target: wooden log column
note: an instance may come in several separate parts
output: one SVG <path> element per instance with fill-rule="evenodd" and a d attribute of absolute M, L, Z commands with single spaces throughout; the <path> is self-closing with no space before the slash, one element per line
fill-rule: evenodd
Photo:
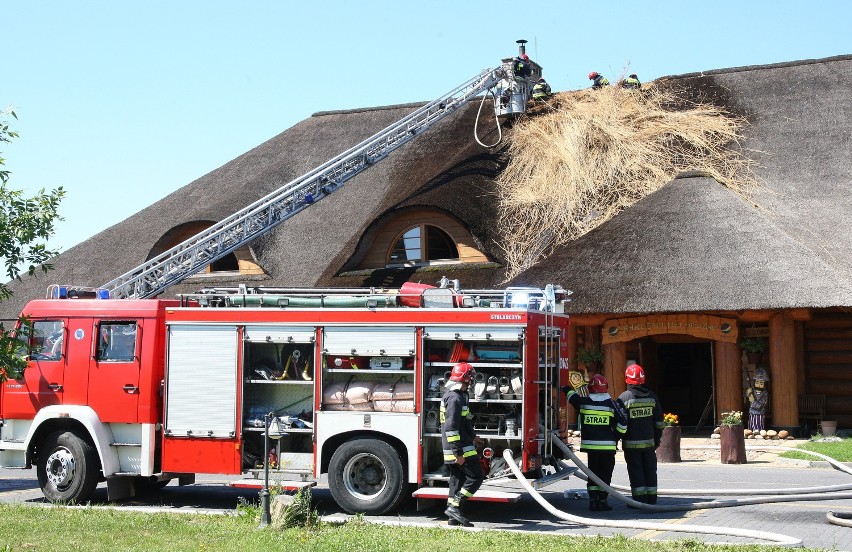
<path fill-rule="evenodd" d="M 569 354 L 571 356 L 568 360 L 569 370 L 576 371 L 580 370 L 577 360 L 578 344 L 578 327 L 572 323 L 568 327 L 566 336 Z M 576 409 L 567 405 L 565 393 L 561 393 L 559 403 L 561 408 L 566 409 L 566 425 L 576 427 L 578 414 Z M 568 375 L 564 373 L 564 376 L 560 376 L 560 386 L 570 385 L 567 379 Z"/>
<path fill-rule="evenodd" d="M 715 391 L 716 419 L 712 420 L 715 425 L 719 422 L 718 417 L 724 412 L 738 411 L 744 412 L 742 381 L 742 370 L 741 351 L 737 343 L 714 341 L 715 371 Z"/>
<path fill-rule="evenodd" d="M 610 344 L 604 346 L 604 374 L 609 384 L 610 395 L 616 398 L 627 389 L 625 380 L 626 346 L 626 342 L 619 342 Z"/>
<path fill-rule="evenodd" d="M 769 381 L 771 403 L 770 408 L 773 427 L 791 430 L 797 430 L 799 422 L 797 395 L 796 336 L 794 321 L 784 312 L 771 316 L 768 323 L 769 335 Z"/>

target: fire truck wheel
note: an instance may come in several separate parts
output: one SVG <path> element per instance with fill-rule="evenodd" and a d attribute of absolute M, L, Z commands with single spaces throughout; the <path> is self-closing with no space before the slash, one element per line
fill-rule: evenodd
<path fill-rule="evenodd" d="M 57 431 L 47 437 L 40 449 L 37 467 L 37 476 L 44 496 L 51 502 L 78 503 L 87 502 L 93 494 L 98 483 L 100 468 L 97 452 L 92 445 L 71 431 Z"/>
<path fill-rule="evenodd" d="M 404 470 L 401 457 L 395 448 L 383 440 L 358 438 L 344 443 L 333 453 L 329 466 L 328 483 L 332 494 L 338 504 L 349 513 L 362 513 L 379 515 L 397 509 L 407 497 L 406 492 L 408 486 L 405 482 Z"/>

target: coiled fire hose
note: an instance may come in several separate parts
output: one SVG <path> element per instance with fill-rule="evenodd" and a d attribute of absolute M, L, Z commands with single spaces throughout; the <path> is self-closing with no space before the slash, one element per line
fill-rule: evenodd
<path fill-rule="evenodd" d="M 679 532 L 722 535 L 729 535 L 769 541 L 773 544 L 791 547 L 798 547 L 802 545 L 802 540 L 794 537 L 769 532 L 743 529 L 697 525 L 689 525 L 600 519 L 576 516 L 560 510 L 551 505 L 527 480 L 521 472 L 515 461 L 511 449 L 505 449 L 503 456 L 512 472 L 521 484 L 533 498 L 547 511 L 555 517 L 569 522 L 591 526 L 632 529 L 654 530 L 664 532 Z M 625 499 L 626 502 L 638 505 L 650 506 L 624 497 L 605 484 L 578 459 L 566 445 L 563 451 L 585 472 L 603 488 L 609 487 L 607 491 Z M 558 443 L 562 442 L 554 436 L 553 442 Z"/>

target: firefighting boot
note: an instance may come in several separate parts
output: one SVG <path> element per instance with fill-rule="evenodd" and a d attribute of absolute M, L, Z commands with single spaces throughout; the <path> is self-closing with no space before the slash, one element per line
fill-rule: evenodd
<path fill-rule="evenodd" d="M 589 503 L 589 511 L 599 511 L 598 505 L 597 492 L 595 491 L 588 491 Z"/>
<path fill-rule="evenodd" d="M 448 516 L 449 520 L 449 524 L 453 525 L 457 525 L 467 527 L 473 527 L 473 525 L 462 513 L 460 509 L 457 506 L 451 505 L 446 508 L 444 513 Z M 455 524 L 451 523 L 455 521 Z"/>
<path fill-rule="evenodd" d="M 652 505 L 658 504 L 657 503 L 657 495 L 655 494 L 648 494 L 650 495 L 646 495 L 646 503 Z"/>
<path fill-rule="evenodd" d="M 633 501 L 640 502 L 640 503 L 644 502 L 643 497 L 644 496 L 635 493 L 631 493 L 631 497 Z M 628 505 L 629 508 L 637 509 L 639 507 L 632 505 Z"/>
<path fill-rule="evenodd" d="M 608 504 L 608 493 L 604 491 L 598 491 L 598 511 L 610 511 L 614 508 Z"/>

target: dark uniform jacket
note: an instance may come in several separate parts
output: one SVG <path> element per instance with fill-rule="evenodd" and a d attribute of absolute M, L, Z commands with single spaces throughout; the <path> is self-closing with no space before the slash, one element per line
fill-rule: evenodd
<path fill-rule="evenodd" d="M 608 86 L 609 84 L 609 80 L 604 77 L 600 75 L 599 76 L 593 79 L 592 89 L 599 89 L 603 87 L 604 86 Z"/>
<path fill-rule="evenodd" d="M 641 89 L 641 82 L 636 78 L 630 77 L 626 77 L 622 82 L 622 87 L 626 89 Z"/>
<path fill-rule="evenodd" d="M 534 85 L 532 97 L 535 99 L 545 98 L 551 96 L 551 88 L 549 84 L 539 82 Z"/>
<path fill-rule="evenodd" d="M 623 440 L 623 449 L 629 449 L 655 448 L 659 445 L 664 426 L 662 409 L 657 397 L 653 392 L 641 385 L 628 385 L 628 389 L 619 396 L 618 400 L 628 412 L 627 431 Z"/>
<path fill-rule="evenodd" d="M 610 452 L 615 453 L 618 438 L 625 432 L 627 421 L 625 414 L 607 393 L 594 393 L 584 397 L 569 387 L 563 389 L 567 394 L 568 402 L 578 410 L 578 425 L 581 432 L 581 445 L 580 450 L 584 452 Z"/>
<path fill-rule="evenodd" d="M 466 391 L 456 390 L 447 390 L 443 395 L 440 408 L 440 415 L 444 461 L 448 464 L 455 464 L 457 454 L 466 457 L 476 456 L 477 452 L 474 443 L 475 434 L 473 417 L 469 409 L 469 396 Z"/>

